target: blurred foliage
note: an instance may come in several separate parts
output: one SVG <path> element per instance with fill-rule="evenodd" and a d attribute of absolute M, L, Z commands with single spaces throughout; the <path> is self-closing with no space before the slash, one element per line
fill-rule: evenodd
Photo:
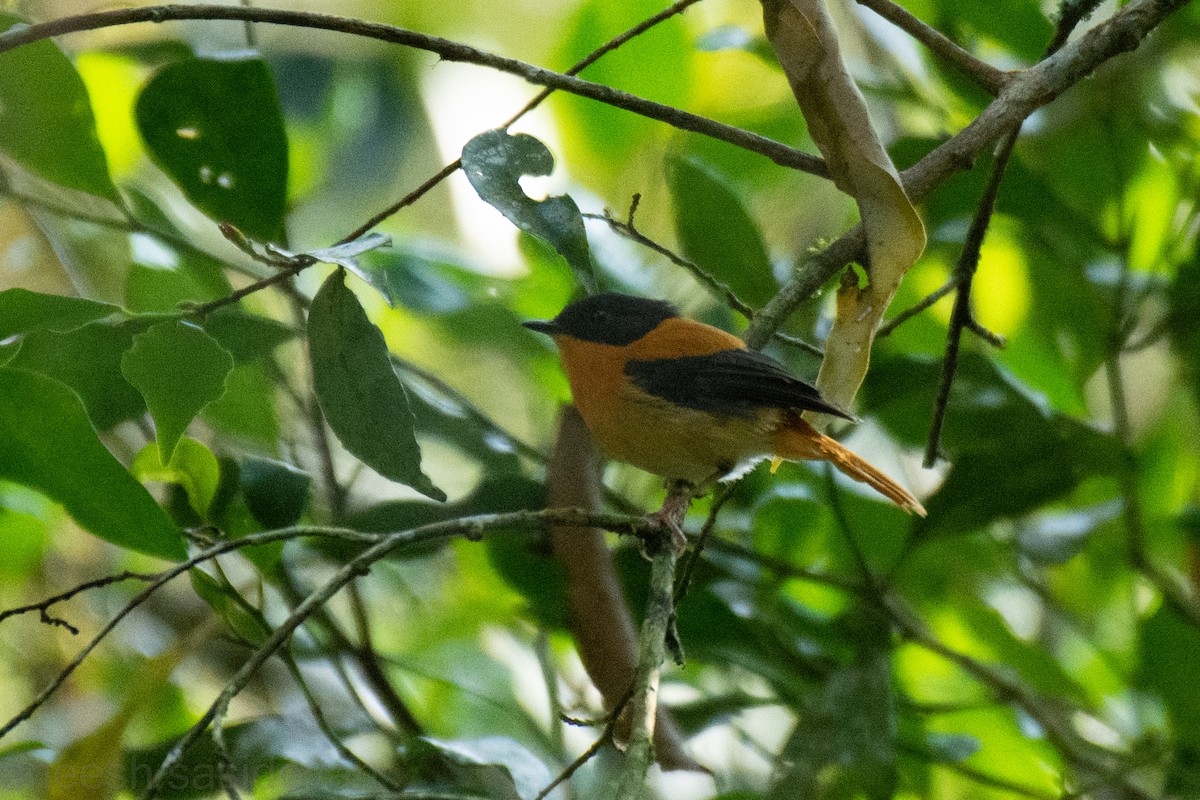
<path fill-rule="evenodd" d="M 508 134 L 494 129 L 535 91 L 509 82 L 458 83 L 452 97 L 432 77 L 457 67 L 372 41 L 261 26 L 250 50 L 238 24 L 199 24 L 88 34 L 0 53 L 0 612 L 38 601 L 108 574 L 155 571 L 193 547 L 295 525 L 329 525 L 378 534 L 476 515 L 541 508 L 556 405 L 569 397 L 552 349 L 519 322 L 552 316 L 588 282 L 673 300 L 689 314 L 731 328 L 739 318 L 687 272 L 579 213 L 624 216 L 637 192 L 636 229 L 695 262 L 757 309 L 804 258 L 853 224 L 853 205 L 818 178 L 781 169 L 762 157 L 577 97 L 556 96 Z M 663 776 L 663 795 L 722 799 L 1200 797 L 1200 251 L 1200 9 L 1185 7 L 1136 51 L 1112 61 L 1027 121 L 1000 193 L 972 296 L 979 321 L 1007 337 L 1001 350 L 967 334 L 936 470 L 918 467 L 935 403 L 951 296 L 879 339 L 848 444 L 920 491 L 930 515 L 917 521 L 819 467 L 757 468 L 734 489 L 677 615 L 687 665 L 665 671 L 662 695 L 708 776 Z M 260 798 L 375 797 L 389 781 L 415 796 L 530 799 L 599 734 L 558 720 L 603 714 L 575 651 L 563 603 L 565 577 L 542 534 L 498 529 L 483 543 L 437 539 L 397 549 L 305 623 L 232 704 L 221 749 L 205 734 L 162 782 L 160 798 L 220 797 L 224 778 Z M 0 799 L 134 796 L 273 627 L 367 544 L 317 537 L 257 546 L 202 565 L 137 607 L 43 706 L 0 740 Z M 811 149 L 785 81 L 763 43 L 758 5 L 706 0 L 602 58 L 582 76 Z M 988 96 L 867 11 L 836 5 L 847 58 L 897 165 L 907 167 L 970 122 Z M 411 25 L 561 70 L 666 4 L 589 0 L 563 5 L 472 3 L 448 17 L 442 4 L 360 2 L 323 10 Z M 47 610 L 81 634 L 29 614 L 0 619 L 0 724 L 16 716 L 145 583 L 120 579 Z M 1055 16 L 1036 0 L 908 0 L 906 8 L 979 56 L 1007 70 L 1033 64 L 1053 32 Z M 891 314 L 913 305 L 947 281 L 992 162 L 985 154 L 921 205 L 930 248 L 900 288 Z M 467 170 L 377 226 L 389 236 L 339 241 L 463 153 Z M 617 508 L 656 506 L 658 481 L 616 464 L 605 475 Z M 608 747 L 552 797 L 603 797 L 621 758 Z M 636 615 L 645 603 L 649 566 L 633 544 L 614 540 L 616 568 Z M 798 311 L 787 330 L 818 343 L 829 330 L 831 304 L 821 295 Z M 201 315 L 193 309 L 298 264 L 300 276 Z M 15 2 L 0 27 L 71 13 L 70 3 Z M 811 379 L 813 358 L 776 344 L 771 352 Z M 338 751 L 340 742 L 384 774 L 383 784 Z M 688 525 L 698 528 L 710 504 L 699 500 Z"/>

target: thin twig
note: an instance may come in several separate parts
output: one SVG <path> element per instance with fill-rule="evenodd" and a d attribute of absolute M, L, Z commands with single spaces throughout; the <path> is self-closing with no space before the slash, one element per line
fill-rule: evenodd
<path fill-rule="evenodd" d="M 956 370 L 962 331 L 969 330 L 996 347 L 1005 347 L 1004 338 L 988 330 L 978 322 L 971 308 L 971 293 L 973 280 L 979 261 L 982 245 L 993 214 L 1000 183 L 1013 152 L 1020 130 L 1019 124 L 1009 132 L 999 145 L 987 184 L 969 228 L 955 269 L 956 283 L 956 297 L 951 317 L 941 376 L 923 462 L 927 469 L 935 464 L 940 451 L 941 434 Z M 1079 3 L 1064 0 L 1060 7 L 1060 16 L 1055 35 L 1047 46 L 1042 63 L 1049 61 L 1066 42 L 1075 26 L 1090 13 L 1098 3 L 1088 0 Z"/>
<path fill-rule="evenodd" d="M 605 717 L 605 728 L 601 735 L 584 751 L 565 768 L 535 796 L 534 800 L 543 800 L 558 786 L 567 780 L 602 749 L 607 744 L 613 740 L 616 726 L 620 717 L 633 694 L 633 687 L 631 686 Z"/>
<path fill-rule="evenodd" d="M 326 738 L 338 751 L 345 760 L 369 776 L 383 787 L 392 791 L 399 792 L 403 787 L 398 783 L 382 773 L 366 762 L 349 748 L 333 728 L 326 717 L 317 698 L 302 673 L 289 647 L 285 647 L 280 651 L 280 655 L 305 699 L 314 720 Z"/>
<path fill-rule="evenodd" d="M 605 222 L 616 233 L 660 254 L 676 265 L 688 271 L 699 283 L 707 288 L 732 310 L 741 315 L 748 321 L 752 321 L 756 314 L 755 310 L 738 296 L 728 284 L 718 279 L 702 267 L 642 233 L 633 223 L 634 210 L 640 200 L 640 195 L 635 194 L 627 221 L 616 220 L 607 210 L 603 214 L 583 213 L 583 217 Z M 821 358 L 824 352 L 818 347 L 796 336 L 776 331 L 772 337 L 780 342 L 800 349 Z"/>
<path fill-rule="evenodd" d="M 65 601 L 85 591 L 129 580 L 136 580 L 150 582 L 157 580 L 161 573 L 142 573 L 127 571 L 87 581 L 61 593 L 32 604 L 9 609 L 0 612 L 0 623 L 11 617 L 38 610 L 41 623 L 65 628 L 75 636 L 80 631 L 67 621 L 49 614 L 49 610 L 52 606 Z"/>
<path fill-rule="evenodd" d="M 681 570 L 681 575 L 677 583 L 674 595 L 674 606 L 678 606 L 684 598 L 689 590 L 692 578 L 703 551 L 715 528 L 719 512 L 733 494 L 737 483 L 720 484 L 714 496 L 707 518 L 693 544 L 686 560 Z"/>
<path fill-rule="evenodd" d="M 933 467 L 940 453 L 941 436 L 950 394 L 957 368 L 962 333 L 974 318 L 971 306 L 971 289 L 985 236 L 991 221 L 1000 184 L 1013 151 L 1020 129 L 1009 134 L 999 146 L 986 186 L 970 225 L 954 270 L 956 295 L 949 326 L 942 368 L 923 463 L 926 468 Z"/>
<path fill-rule="evenodd" d="M 861 5 L 865 6 L 903 30 L 922 43 L 940 60 L 958 70 L 995 96 L 1002 90 L 1011 75 L 978 59 L 960 46 L 891 0 L 855 0 Z"/>
<path fill-rule="evenodd" d="M 0 728 L 0 739 L 29 718 L 53 695 L 86 658 L 120 622 L 164 585 L 197 565 L 227 553 L 247 547 L 300 538 L 325 537 L 375 546 L 382 542 L 392 541 L 392 548 L 460 536 L 476 541 L 494 530 L 514 531 L 536 529 L 551 525 L 586 528 L 599 528 L 623 535 L 633 535 L 650 542 L 656 542 L 663 535 L 660 526 L 647 520 L 644 516 L 585 512 L 577 509 L 550 509 L 542 511 L 522 511 L 464 517 L 423 526 L 399 533 L 371 534 L 350 529 L 324 526 L 297 526 L 252 534 L 240 538 L 220 541 L 163 572 L 147 587 L 123 606 L 38 696 Z"/>
<path fill-rule="evenodd" d="M 944 297 L 954 291 L 958 284 L 959 278 L 958 273 L 952 273 L 943 285 L 912 306 L 881 325 L 876 334 L 876 338 L 881 338 L 890 335 L 896 328 L 934 305 Z"/>
<path fill-rule="evenodd" d="M 680 13 L 700 0 L 680 0 L 660 13 L 650 17 L 597 48 L 563 73 L 573 77 L 603 56 L 660 23 Z M 374 216 L 354 231 L 342 239 L 343 243 L 360 237 L 388 218 L 418 200 L 448 177 L 461 168 L 462 162 L 460 158 L 448 164 L 403 198 Z M 548 87 L 537 95 L 500 127 L 507 129 L 528 113 L 536 108 L 553 93 L 554 89 Z"/>

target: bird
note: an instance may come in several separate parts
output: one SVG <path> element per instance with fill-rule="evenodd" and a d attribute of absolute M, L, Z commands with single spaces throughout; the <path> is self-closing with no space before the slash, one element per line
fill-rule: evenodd
<path fill-rule="evenodd" d="M 857 418 L 824 399 L 815 387 L 792 375 L 777 361 L 747 347 L 741 339 L 721 329 L 682 316 L 669 302 L 606 291 L 570 302 L 554 319 L 524 321 L 524 327 L 551 336 L 557 345 L 575 406 L 605 455 L 667 479 L 668 499 L 653 518 L 667 525 L 680 548 L 681 521 L 691 498 L 686 491 L 672 492 L 670 488 L 699 489 L 767 458 L 773 459 L 772 473 L 782 461 L 825 460 L 853 479 L 868 484 L 906 512 L 926 516 L 922 503 L 887 475 L 803 419 L 803 412 L 818 412 L 853 421 Z"/>

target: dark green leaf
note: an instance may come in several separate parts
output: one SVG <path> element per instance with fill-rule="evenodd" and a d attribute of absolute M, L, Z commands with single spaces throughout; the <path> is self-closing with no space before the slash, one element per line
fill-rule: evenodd
<path fill-rule="evenodd" d="M 84 84 L 70 61 L 51 40 L 43 40 L 0 54 L 0 149 L 34 173 L 51 182 L 120 203 L 120 199 L 110 177 L 105 154 L 97 137 L 95 121 Z M 0 13 L 0 31 L 24 22 L 10 15 Z"/>
<path fill-rule="evenodd" d="M 724 724 L 745 710 L 778 703 L 774 698 L 759 698 L 740 690 L 736 690 L 725 694 L 706 696 L 695 700 L 670 706 L 671 715 L 687 737 L 695 736 L 712 726 Z"/>
<path fill-rule="evenodd" d="M 78 397 L 62 384 L 47 377 L 20 369 L 6 368 L 0 371 L 0 453 L 0 477 L 34 488 L 63 505 L 80 526 L 114 544 L 163 558 L 178 559 L 187 556 L 182 536 L 153 498 L 101 444 Z"/>
<path fill-rule="evenodd" d="M 236 364 L 227 377 L 225 393 L 218 399 L 209 404 L 200 414 L 206 423 L 225 435 L 255 443 L 259 449 L 265 448 L 265 452 L 272 453 L 277 450 L 280 433 L 280 422 L 276 407 L 277 388 L 262 362 Z"/>
<path fill-rule="evenodd" d="M 256 58 L 228 59 L 188 59 L 172 63 L 157 72 L 139 96 L 136 107 L 137 124 L 153 160 L 177 183 L 191 202 L 216 221 L 230 222 L 249 236 L 264 241 L 283 241 L 287 194 L 288 152 L 282 114 L 271 73 L 265 61 Z"/>
<path fill-rule="evenodd" d="M 1120 512 L 1120 503 L 1115 501 L 1090 507 L 1067 511 L 1041 514 L 1022 525 L 1018 539 L 1021 552 L 1035 562 L 1042 564 L 1060 564 L 1065 563 L 1082 551 L 1086 545 L 1088 537 L 1101 525 L 1115 518 Z"/>
<path fill-rule="evenodd" d="M 1200 694 L 1196 690 L 1196 670 L 1200 660 L 1200 629 L 1167 605 L 1163 606 L 1141 623 L 1139 652 L 1141 657 L 1139 671 L 1141 682 L 1162 698 L 1179 742 L 1194 750 L 1200 749 Z"/>
<path fill-rule="evenodd" d="M 250 512 L 266 528 L 282 528 L 295 524 L 300 518 L 308 502 L 312 482 L 309 475 L 285 463 L 261 458 L 247 458 L 240 465 L 241 488 Z"/>
<path fill-rule="evenodd" d="M 925 504 L 930 516 L 914 522 L 914 530 L 923 536 L 970 531 L 1002 517 L 1018 516 L 1068 494 L 1086 476 L 1111 474 L 1124 455 L 1116 439 L 1062 414 L 1051 412 L 1045 399 L 984 357 L 971 353 L 961 357 L 948 409 L 943 441 L 952 466 L 940 490 Z M 864 385 L 865 404 L 900 438 L 915 444 L 924 444 L 941 365 L 931 359 L 876 359 Z"/>
<path fill-rule="evenodd" d="M 181 304 L 211 301 L 228 295 L 232 290 L 221 263 L 206 255 L 192 251 L 167 254 L 170 265 L 139 263 L 133 264 L 126 278 L 125 301 L 130 310 L 138 313 L 153 312 L 169 313 L 178 311 Z"/>
<path fill-rule="evenodd" d="M 495 736 L 480 739 L 451 741 L 422 738 L 421 743 L 437 751 L 455 774 L 456 784 L 463 788 L 485 791 L 490 800 L 534 800 L 553 777 L 546 766 L 516 740 Z"/>
<path fill-rule="evenodd" d="M 143 396 L 156 425 L 162 463 L 170 463 L 176 444 L 193 418 L 210 402 L 219 398 L 224 393 L 226 377 L 234 365 L 232 356 L 199 327 L 181 322 L 167 322 L 155 326 L 134 338 L 132 348 L 123 356 L 121 364 L 122 374 Z"/>
<path fill-rule="evenodd" d="M 255 779 L 265 779 L 288 763 L 311 769 L 339 766 L 344 763 L 336 749 L 308 716 L 300 717 L 264 717 L 226 726 L 224 732 L 228 753 L 234 765 L 246 768 Z M 220 761 L 211 737 L 201 737 L 168 773 L 157 796 L 174 800 L 208 797 L 220 791 Z M 173 739 L 153 746 L 128 752 L 125 757 L 126 785 L 133 795 L 140 795 L 177 740 Z"/>
<path fill-rule="evenodd" d="M 64 332 L 74 330 L 94 321 L 121 312 L 120 308 L 109 304 L 79 298 L 37 293 L 22 289 L 11 289 L 0 292 L 0 341 L 13 335 L 47 330 Z"/>
<path fill-rule="evenodd" d="M 377 250 L 360 259 L 356 273 L 381 293 L 392 307 L 400 306 L 419 312 L 435 314 L 462 310 L 470 304 L 473 298 L 484 294 L 488 283 L 487 279 L 457 262 L 453 254 L 430 252 L 428 248 L 405 247 L 401 249 Z"/>
<path fill-rule="evenodd" d="M 743 300 L 756 308 L 766 303 L 778 289 L 764 242 L 758 228 L 729 182 L 695 157 L 674 155 L 668 158 L 666 165 L 667 176 L 673 199 L 676 231 L 684 254 L 716 279 L 727 284 Z"/>
<path fill-rule="evenodd" d="M 1053 32 L 1050 22 L 1042 13 L 1039 3 L 1034 0 L 1000 0 L 994 3 L 946 2 L 939 3 L 943 14 L 965 23 L 1000 44 L 1008 46 L 1011 50 L 1031 63 L 1039 59 Z"/>
<path fill-rule="evenodd" d="M 405 391 L 392 368 L 382 333 L 369 321 L 357 299 L 344 282 L 344 273 L 340 268 L 329 276 L 314 299 L 309 314 L 307 331 L 316 395 L 329 425 L 347 450 L 384 476 L 409 486 L 434 499 L 445 500 L 445 495 L 421 470 L 421 453 L 413 431 L 414 422 Z"/>
<path fill-rule="evenodd" d="M 256 609 L 248 608 L 243 598 L 239 597 L 234 589 L 226 583 L 220 582 L 200 569 L 189 570 L 192 586 L 197 596 L 218 613 L 237 637 L 253 646 L 259 646 L 269 631 L 262 614 Z"/>
<path fill-rule="evenodd" d="M 296 335 L 290 326 L 268 317 L 244 312 L 236 308 L 223 308 L 206 316 L 201 324 L 204 330 L 233 356 L 235 362 L 239 364 L 251 363 L 268 355 L 278 346 Z"/>
<path fill-rule="evenodd" d="M 772 798 L 857 797 L 861 795 L 877 800 L 891 797 L 897 782 L 895 741 L 896 735 L 889 660 L 882 652 L 835 669 L 823 687 L 803 711 L 794 733 L 784 747 L 782 755 L 791 766 L 780 775 L 772 790 Z"/>
<path fill-rule="evenodd" d="M 1196 325 L 1200 317 L 1200 252 L 1195 257 L 1182 264 L 1168 290 L 1168 333 L 1173 347 L 1180 357 L 1192 386 L 1194 401 L 1200 403 L 1200 325 Z"/>
<path fill-rule="evenodd" d="M 63 333 L 43 331 L 26 335 L 20 351 L 10 365 L 41 372 L 70 386 L 82 399 L 95 426 L 106 431 L 123 421 L 140 417 L 147 410 L 142 396 L 123 377 L 120 367 L 122 357 L 141 328 L 141 321 L 137 324 L 112 325 L 96 322 L 75 330 Z"/>
<path fill-rule="evenodd" d="M 524 175 L 538 176 L 549 175 L 554 167 L 553 155 L 543 143 L 528 134 L 511 135 L 501 130 L 492 130 L 478 135 L 465 144 L 462 155 L 463 169 L 479 196 L 498 210 L 519 228 L 551 244 L 566 260 L 584 286 L 593 290 L 597 287 L 583 219 L 574 200 L 567 195 L 551 196 L 538 202 L 527 196 L 518 181 Z"/>

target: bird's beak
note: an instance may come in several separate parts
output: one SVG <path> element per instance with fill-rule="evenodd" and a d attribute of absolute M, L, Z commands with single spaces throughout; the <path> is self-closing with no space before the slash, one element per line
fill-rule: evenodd
<path fill-rule="evenodd" d="M 521 324 L 529 329 L 549 335 L 554 335 L 561 332 L 559 326 L 552 320 L 530 320 Z"/>

